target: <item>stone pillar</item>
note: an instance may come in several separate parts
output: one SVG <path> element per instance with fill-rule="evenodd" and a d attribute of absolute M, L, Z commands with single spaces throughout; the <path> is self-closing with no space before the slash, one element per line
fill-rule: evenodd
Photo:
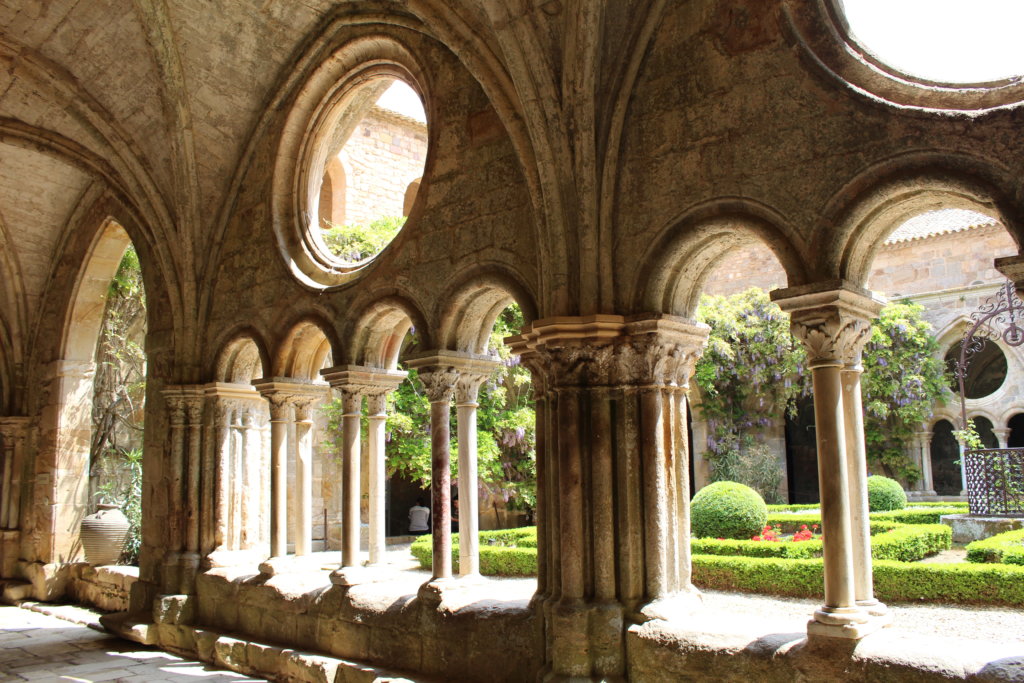
<path fill-rule="evenodd" d="M 351 585 L 367 577 L 352 570 L 359 562 L 361 519 L 360 509 L 361 493 L 360 479 L 361 405 L 363 396 L 367 397 L 370 416 L 368 441 L 369 459 L 369 533 L 370 564 L 377 564 L 383 562 L 385 542 L 384 511 L 385 470 L 384 445 L 385 397 L 405 379 L 408 373 L 375 368 L 347 365 L 325 369 L 320 372 L 333 389 L 341 392 L 343 404 L 343 459 L 344 467 L 343 492 L 342 569 L 331 577 L 336 584 Z"/>
<path fill-rule="evenodd" d="M 914 440 L 914 446 L 918 456 L 919 465 L 921 470 L 921 478 L 915 487 L 921 496 L 935 496 L 930 450 L 932 434 L 932 430 L 915 431 Z"/>
<path fill-rule="evenodd" d="M 369 565 L 383 564 L 385 560 L 385 547 L 386 516 L 385 504 L 386 482 L 385 433 L 386 421 L 386 392 L 367 395 L 368 431 L 368 448 L 369 474 L 368 478 L 369 512 Z"/>
<path fill-rule="evenodd" d="M 556 679 L 604 680 L 625 677 L 625 630 L 633 623 L 680 614 L 699 603 L 699 594 L 690 582 L 689 527 L 689 489 L 685 391 L 706 339 L 707 327 L 669 315 L 636 316 L 596 315 L 577 318 L 555 318 L 536 321 L 509 342 L 533 373 L 537 398 L 538 460 L 539 571 L 538 592 L 533 604 L 546 629 L 546 676 Z"/>
<path fill-rule="evenodd" d="M 772 298 L 790 315 L 793 334 L 806 345 L 813 385 L 823 532 L 826 536 L 823 553 L 824 565 L 825 604 L 816 611 L 808 626 L 808 635 L 858 639 L 887 623 L 886 618 L 870 619 L 867 611 L 858 605 L 858 598 L 872 606 L 869 534 L 866 504 L 866 465 L 863 461 L 863 427 L 860 415 L 859 359 L 861 350 L 870 333 L 870 320 L 877 315 L 882 303 L 863 290 L 838 281 L 822 286 L 809 286 L 773 291 Z"/>
<path fill-rule="evenodd" d="M 479 515 L 477 453 L 477 398 L 480 387 L 489 374 L 461 371 L 456 387 L 458 449 L 459 533 L 460 538 L 459 557 L 459 577 L 479 576 Z"/>
<path fill-rule="evenodd" d="M 431 489 L 432 553 L 432 580 L 452 578 L 451 533 L 450 430 L 450 406 L 458 373 L 448 368 L 438 367 L 425 367 L 420 370 L 420 378 L 423 382 L 431 407 Z"/>
<path fill-rule="evenodd" d="M 312 438 L 310 409 L 316 401 L 326 398 L 326 391 L 322 385 L 285 378 L 262 378 L 251 382 L 257 391 L 270 402 L 271 447 L 270 522 L 270 557 L 282 557 L 287 555 L 289 508 L 287 465 L 290 453 L 295 456 L 297 467 L 299 518 L 296 530 L 295 551 L 297 555 L 309 554 L 312 546 Z M 293 426 L 297 432 L 294 443 L 289 443 L 288 434 Z"/>
<path fill-rule="evenodd" d="M 0 417 L 0 462 L 2 466 L 0 473 L 2 477 L 0 493 L 0 578 L 14 578 L 17 564 L 20 555 L 22 490 L 27 479 L 24 475 L 26 464 L 26 444 L 29 421 L 28 417 Z"/>
<path fill-rule="evenodd" d="M 165 476 L 167 483 L 164 491 L 167 519 L 164 541 L 160 546 L 166 550 L 163 592 L 173 594 L 190 594 L 195 592 L 195 577 L 201 564 L 200 523 L 206 504 L 200 494 L 202 476 L 204 400 L 203 386 L 195 385 L 170 385 L 161 390 L 169 412 L 169 432 L 167 442 L 170 452 L 166 455 Z"/>
<path fill-rule="evenodd" d="M 993 432 L 997 439 L 1000 448 L 1008 448 L 1008 440 L 1011 430 L 1008 428 L 993 428 Z"/>
<path fill-rule="evenodd" d="M 296 465 L 296 495 L 298 506 L 298 518 L 296 527 L 295 552 L 297 556 L 309 555 L 312 551 L 312 534 L 313 442 L 313 425 L 311 404 L 314 399 L 310 395 L 292 398 L 294 414 L 295 436 L 294 452 Z"/>
<path fill-rule="evenodd" d="M 861 356 L 863 345 L 870 338 L 868 333 L 846 348 L 845 364 L 842 372 L 843 392 L 842 396 L 845 420 L 845 438 L 848 455 L 847 462 L 853 543 L 854 583 L 856 604 L 874 617 L 891 618 L 885 605 L 874 598 L 869 509 L 868 503 L 866 446 L 864 432 L 861 381 L 862 371 Z"/>

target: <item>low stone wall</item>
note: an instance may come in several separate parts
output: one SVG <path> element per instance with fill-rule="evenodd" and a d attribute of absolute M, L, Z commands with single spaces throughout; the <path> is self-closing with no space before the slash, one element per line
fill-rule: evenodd
<path fill-rule="evenodd" d="M 348 587 L 328 584 L 327 575 L 278 575 L 271 577 L 241 573 L 238 569 L 225 568 L 208 571 L 198 577 L 195 622 L 201 629 L 232 634 L 258 643 L 283 645 L 340 658 L 428 676 L 437 675 L 459 681 L 534 681 L 543 663 L 536 617 L 525 600 L 482 599 L 458 589 L 446 595 L 439 605 L 419 598 L 414 590 L 397 595 L 392 584 L 369 583 Z M 161 646 L 188 651 L 189 643 L 159 642 Z M 172 631 L 161 628 L 161 636 Z"/>
<path fill-rule="evenodd" d="M 790 683 L 794 681 L 884 681 L 888 683 L 917 683 L 962 680 L 995 682 L 1024 680 L 1024 656 L 1017 647 L 973 642 L 966 650 L 962 639 L 913 635 L 893 629 L 883 629 L 859 641 L 836 638 L 818 638 L 807 641 L 805 633 L 765 633 L 754 628 L 744 632 L 743 624 L 730 623 L 726 614 L 720 623 L 695 625 L 700 631 L 664 621 L 653 621 L 630 628 L 627 637 L 630 682 L 647 682 L 712 680 L 722 682 Z"/>
<path fill-rule="evenodd" d="M 88 605 L 105 612 L 117 612 L 126 611 L 129 607 L 129 597 L 132 585 L 138 580 L 139 568 L 132 566 L 103 566 L 95 567 L 86 563 L 77 563 L 71 567 L 70 577 L 67 586 L 67 591 L 70 598 L 79 603 Z"/>

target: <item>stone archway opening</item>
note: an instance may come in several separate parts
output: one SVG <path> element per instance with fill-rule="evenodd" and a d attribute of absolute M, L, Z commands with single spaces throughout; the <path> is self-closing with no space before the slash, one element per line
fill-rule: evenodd
<path fill-rule="evenodd" d="M 141 547 L 142 497 L 142 462 L 147 360 L 145 350 L 147 307 L 141 268 L 135 248 L 129 242 L 108 285 L 95 350 L 92 401 L 89 477 L 91 503 L 117 505 L 130 523 L 129 537 L 121 558 L 126 564 L 137 564 Z M 114 237 L 112 249 L 121 243 Z"/>

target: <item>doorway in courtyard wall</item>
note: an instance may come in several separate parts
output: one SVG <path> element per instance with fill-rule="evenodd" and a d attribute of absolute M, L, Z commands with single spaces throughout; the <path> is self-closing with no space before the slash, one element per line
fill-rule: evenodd
<path fill-rule="evenodd" d="M 954 428 L 952 423 L 948 420 L 942 419 L 933 426 L 930 444 L 933 484 L 936 494 L 942 496 L 952 496 L 959 495 L 962 488 L 962 479 L 958 462 L 960 457 L 958 444 L 953 434 Z"/>

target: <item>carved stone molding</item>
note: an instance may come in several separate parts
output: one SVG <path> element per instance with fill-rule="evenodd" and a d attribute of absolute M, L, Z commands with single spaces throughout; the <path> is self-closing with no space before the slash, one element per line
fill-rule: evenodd
<path fill-rule="evenodd" d="M 638 387 L 649 386 L 686 388 L 706 343 L 708 327 L 687 319 L 660 315 L 629 317 L 604 315 L 575 318 L 561 318 L 536 321 L 520 335 L 509 339 L 514 353 L 519 354 L 535 376 L 541 375 L 543 385 L 556 388 L 594 386 L 617 387 Z"/>
<path fill-rule="evenodd" d="M 298 421 L 308 421 L 311 405 L 328 397 L 328 392 L 324 385 L 287 378 L 263 378 L 252 381 L 252 387 L 264 398 L 270 403 L 271 420 L 276 422 L 287 421 L 291 415 Z M 252 394 L 244 394 L 247 399 Z"/>
<path fill-rule="evenodd" d="M 389 393 L 395 390 L 408 375 L 405 371 L 390 370 L 361 366 L 346 365 L 324 369 L 320 373 L 332 388 L 341 392 L 344 414 L 357 414 L 361 412 L 360 407 L 362 397 L 366 396 L 368 401 L 380 396 L 381 400 Z M 374 408 L 369 411 L 374 415 Z"/>
<path fill-rule="evenodd" d="M 499 362 L 494 357 L 444 350 L 435 350 L 406 360 L 408 366 L 418 370 L 420 378 L 423 382 L 430 402 L 449 401 L 456 394 L 460 403 L 475 402 L 479 387 L 498 366 Z"/>
<path fill-rule="evenodd" d="M 456 383 L 455 396 L 457 404 L 476 404 L 480 388 L 490 375 L 489 374 L 470 372 L 460 372 Z"/>
<path fill-rule="evenodd" d="M 419 377 L 424 386 L 426 395 L 431 403 L 444 402 L 450 402 L 454 394 L 455 388 L 459 373 L 451 367 L 439 366 L 432 367 L 428 366 L 420 369 Z"/>
<path fill-rule="evenodd" d="M 861 355 L 864 346 L 870 338 L 870 321 L 877 316 L 885 302 L 869 292 L 841 281 L 837 281 L 773 291 L 771 297 L 782 309 L 791 315 L 791 330 L 804 344 L 807 350 L 809 367 L 828 365 L 844 365 L 851 369 L 859 368 Z"/>

